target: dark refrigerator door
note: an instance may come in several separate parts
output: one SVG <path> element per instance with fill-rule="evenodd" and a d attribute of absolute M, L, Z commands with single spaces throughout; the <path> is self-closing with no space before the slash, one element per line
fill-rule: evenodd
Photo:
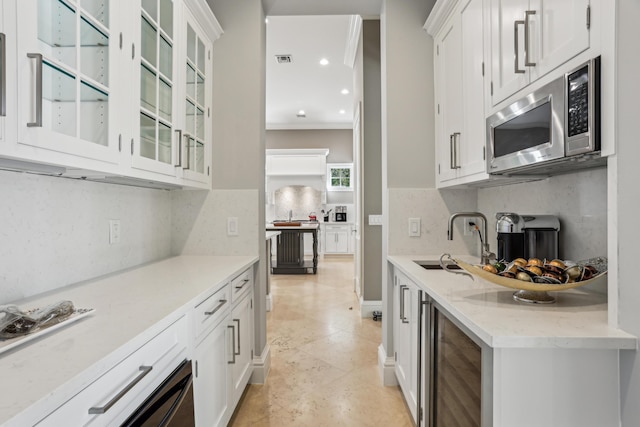
<path fill-rule="evenodd" d="M 152 394 L 122 425 L 129 427 L 195 427 L 194 405 L 193 398 L 191 361 L 185 360 Z"/>

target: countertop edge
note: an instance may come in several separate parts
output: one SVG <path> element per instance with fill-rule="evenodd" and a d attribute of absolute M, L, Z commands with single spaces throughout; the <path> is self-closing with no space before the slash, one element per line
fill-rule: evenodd
<path fill-rule="evenodd" d="M 484 328 L 473 318 L 473 314 L 464 309 L 459 302 L 453 301 L 423 280 L 424 274 L 417 273 L 423 270 L 413 261 L 437 261 L 440 255 L 388 255 L 387 260 L 413 281 L 437 303 L 453 316 L 488 346 L 495 348 L 550 348 L 636 350 L 638 338 L 620 329 L 610 327 L 606 324 L 596 325 L 603 333 L 591 335 L 572 335 L 560 333 L 556 335 L 516 335 L 496 334 Z M 467 287 L 474 286 L 477 291 L 495 292 L 497 290 L 503 291 L 499 286 L 491 284 L 479 278 L 474 278 L 478 283 L 471 286 L 467 282 Z M 432 274 L 446 274 L 446 280 L 471 280 L 463 276 L 454 276 L 449 273 L 436 270 Z M 469 256 L 460 258 L 473 262 L 478 260 Z M 562 292 L 575 292 L 570 289 Z M 606 311 L 603 316 L 606 320 Z M 519 306 L 513 304 L 514 308 Z"/>

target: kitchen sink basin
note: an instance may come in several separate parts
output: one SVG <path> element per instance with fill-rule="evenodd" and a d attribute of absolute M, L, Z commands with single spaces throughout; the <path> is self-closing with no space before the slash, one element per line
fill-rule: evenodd
<path fill-rule="evenodd" d="M 439 261 L 414 261 L 415 263 L 428 270 L 441 270 L 443 269 Z M 457 264 L 449 262 L 445 262 L 444 264 L 446 265 L 447 269 L 455 270 L 459 270 L 462 268 L 457 265 Z"/>

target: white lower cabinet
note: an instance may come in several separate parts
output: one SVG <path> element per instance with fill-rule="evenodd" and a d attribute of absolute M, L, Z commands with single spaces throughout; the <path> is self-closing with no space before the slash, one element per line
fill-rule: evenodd
<path fill-rule="evenodd" d="M 324 244 L 323 249 L 324 253 L 329 254 L 345 254 L 352 253 L 352 245 L 350 241 L 351 235 L 351 225 L 323 225 L 323 240 Z"/>
<path fill-rule="evenodd" d="M 107 372 L 92 382 L 72 398 L 35 425 L 41 426 L 120 425 L 167 377 L 187 357 L 186 320 L 184 316 L 180 319 L 154 337 L 118 363 Z"/>
<path fill-rule="evenodd" d="M 196 426 L 205 427 L 226 426 L 252 374 L 254 345 L 253 308 L 253 268 L 250 268 L 216 291 L 193 309 L 194 340 L 195 344 L 193 361 L 195 374 L 194 383 L 194 398 Z"/>
<path fill-rule="evenodd" d="M 418 373 L 419 359 L 419 336 L 418 332 L 420 304 L 419 295 L 417 286 L 401 273 L 396 272 L 394 279 L 394 293 L 393 324 L 395 371 L 397 379 L 415 422 L 418 418 L 418 398 L 419 377 Z"/>

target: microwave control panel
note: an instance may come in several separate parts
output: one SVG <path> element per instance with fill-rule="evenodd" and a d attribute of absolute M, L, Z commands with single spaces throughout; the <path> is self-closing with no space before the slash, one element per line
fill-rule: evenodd
<path fill-rule="evenodd" d="M 569 137 L 589 132 L 589 78 L 588 67 L 586 66 L 568 75 L 567 79 L 568 101 L 568 115 L 567 132 Z"/>

